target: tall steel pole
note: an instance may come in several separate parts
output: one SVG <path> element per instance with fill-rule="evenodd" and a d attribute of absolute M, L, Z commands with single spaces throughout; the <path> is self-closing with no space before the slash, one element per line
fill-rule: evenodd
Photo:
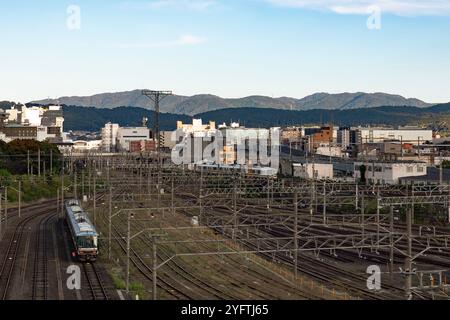
<path fill-rule="evenodd" d="M 394 208 L 392 205 L 390 208 L 390 214 L 389 218 L 390 222 L 390 270 L 391 280 L 393 279 L 394 265 L 394 237 L 393 239 L 394 233 Z"/>
<path fill-rule="evenodd" d="M 110 261 L 111 257 L 111 240 L 112 234 L 111 236 L 112 230 L 112 191 L 112 187 L 110 184 L 109 189 L 109 212 L 108 231 L 108 258 Z"/>
<path fill-rule="evenodd" d="M 61 195 L 60 193 L 61 201 L 61 218 L 63 217 L 64 213 L 64 165 L 63 163 L 63 168 L 61 170 Z"/>
<path fill-rule="evenodd" d="M 5 208 L 4 207 L 5 214 L 5 225 L 7 228 L 8 222 L 8 187 L 5 187 L 5 206 L 4 204 Z"/>
<path fill-rule="evenodd" d="M 153 268 L 152 272 L 153 280 L 153 300 L 157 301 L 157 250 L 156 239 L 157 238 L 153 237 L 152 245 L 153 253 Z"/>
<path fill-rule="evenodd" d="M 0 241 L 2 238 L 2 194 L 0 191 Z"/>
<path fill-rule="evenodd" d="M 93 221 L 95 227 L 96 223 L 96 168 L 94 171 L 94 175 L 93 184 L 94 182 L 93 190 L 94 194 L 93 199 Z"/>
<path fill-rule="evenodd" d="M 21 181 L 19 181 L 18 192 L 18 214 L 20 220 L 21 217 Z"/>
<path fill-rule="evenodd" d="M 154 133 L 154 141 L 156 141 L 157 145 L 157 153 L 158 169 L 161 161 L 160 150 L 160 125 L 159 121 L 160 109 L 160 103 L 165 97 L 173 95 L 172 91 L 161 91 L 147 90 L 143 90 L 142 93 L 144 95 L 151 99 L 154 103 L 155 110 Z"/>
<path fill-rule="evenodd" d="M 296 191 L 294 195 L 294 215 L 295 213 L 294 222 L 294 273 L 295 281 L 298 277 L 298 192 Z"/>
<path fill-rule="evenodd" d="M 129 290 L 130 266 L 130 249 L 131 233 L 130 218 L 130 214 L 128 211 L 127 222 L 127 254 L 126 273 L 126 290 L 127 294 L 129 294 Z"/>
<path fill-rule="evenodd" d="M 30 152 L 31 151 L 27 150 L 27 171 L 29 177 L 30 174 Z"/>
<path fill-rule="evenodd" d="M 412 283 L 412 212 L 411 208 L 408 208 L 406 212 L 407 244 L 407 253 L 405 261 L 405 274 L 406 278 L 405 283 L 405 293 L 406 299 L 411 300 L 412 298 L 412 293 L 411 289 Z"/>
<path fill-rule="evenodd" d="M 41 174 L 41 160 L 40 158 L 41 154 L 40 149 L 38 149 L 38 176 L 42 175 Z"/>

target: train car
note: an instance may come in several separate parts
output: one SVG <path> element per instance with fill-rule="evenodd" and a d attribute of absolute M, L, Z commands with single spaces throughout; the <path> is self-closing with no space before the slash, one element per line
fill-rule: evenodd
<path fill-rule="evenodd" d="M 66 220 L 70 230 L 71 236 L 76 252 L 77 258 L 83 262 L 92 262 L 96 260 L 98 253 L 98 233 L 86 214 L 81 207 L 79 201 L 75 200 L 70 200 L 66 202 L 65 207 Z"/>
<path fill-rule="evenodd" d="M 252 166 L 230 165 L 223 165 L 205 164 L 201 164 L 196 166 L 196 167 L 204 170 L 209 172 L 220 171 L 228 173 L 236 173 L 243 172 L 248 175 L 253 176 L 272 177 L 276 177 L 279 171 L 271 167 Z"/>

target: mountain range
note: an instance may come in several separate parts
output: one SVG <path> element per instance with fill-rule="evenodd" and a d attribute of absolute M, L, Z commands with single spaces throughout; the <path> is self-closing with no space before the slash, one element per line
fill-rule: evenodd
<path fill-rule="evenodd" d="M 319 109 L 324 110 L 349 110 L 374 108 L 384 106 L 401 107 L 405 106 L 423 108 L 433 105 L 414 98 L 409 99 L 401 96 L 383 93 L 368 93 L 358 92 L 356 93 L 342 93 L 338 94 L 318 93 L 299 99 L 286 97 L 274 98 L 266 96 L 251 96 L 233 99 L 222 98 L 218 96 L 205 94 L 190 96 L 173 95 L 165 98 L 161 103 L 161 112 L 175 114 L 193 116 L 201 113 L 215 111 L 223 109 L 264 108 L 295 111 L 302 111 Z M 35 101 L 31 103 L 46 105 L 51 104 L 59 104 L 106 109 L 111 109 L 119 107 L 135 107 L 147 109 L 153 109 L 153 102 L 148 98 L 142 95 L 142 90 L 135 90 L 131 91 L 99 94 L 91 96 L 83 96 L 61 97 L 57 99 L 48 99 Z"/>
<path fill-rule="evenodd" d="M 219 124 L 226 122 L 236 121 L 247 127 L 255 127 L 266 128 L 274 126 L 321 124 L 333 123 L 340 126 L 375 125 L 418 125 L 422 127 L 429 127 L 439 131 L 443 130 L 447 131 L 450 117 L 450 103 L 423 108 L 415 107 L 394 107 L 390 106 L 365 109 L 341 110 L 315 110 L 295 111 L 266 108 L 257 108 L 223 109 L 197 114 L 193 116 L 204 121 L 215 121 Z M 149 118 L 149 126 L 154 127 L 155 111 L 147 109 L 132 107 L 120 107 L 112 109 L 102 109 L 90 107 L 68 106 L 63 106 L 65 121 L 64 126 L 65 130 L 99 131 L 107 121 L 117 123 L 121 126 L 139 126 L 144 117 Z M 176 121 L 192 122 L 192 116 L 166 113 L 160 113 L 160 125 L 162 130 L 176 130 Z"/>

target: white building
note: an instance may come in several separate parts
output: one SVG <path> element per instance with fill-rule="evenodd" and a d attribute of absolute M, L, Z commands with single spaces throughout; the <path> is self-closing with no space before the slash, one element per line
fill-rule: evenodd
<path fill-rule="evenodd" d="M 316 153 L 316 154 L 325 156 L 342 158 L 343 156 L 342 148 L 340 147 L 334 147 L 330 145 L 328 146 L 321 146 L 317 148 Z"/>
<path fill-rule="evenodd" d="M 404 127 L 404 128 L 395 129 L 381 128 L 360 128 L 356 129 L 360 132 L 361 143 L 377 143 L 382 142 L 386 140 L 396 140 L 401 141 L 405 143 L 409 143 L 422 145 L 427 141 L 433 141 L 433 135 L 432 130 L 427 130 L 423 129 L 413 128 Z"/>
<path fill-rule="evenodd" d="M 119 128 L 119 124 L 107 123 L 103 129 L 102 127 L 102 149 L 107 152 L 114 152 L 116 149 L 117 143 L 117 139 Z"/>
<path fill-rule="evenodd" d="M 337 134 L 337 143 L 342 149 L 346 149 L 351 145 L 350 130 L 349 128 L 340 128 Z"/>
<path fill-rule="evenodd" d="M 37 107 L 31 107 L 21 106 L 20 109 L 14 108 L 14 107 L 4 112 L 4 116 L 2 117 L 1 140 L 8 142 L 17 139 L 28 139 L 40 141 L 51 140 L 61 140 L 63 137 L 63 130 L 64 118 L 61 106 Z"/>
<path fill-rule="evenodd" d="M 333 164 L 315 163 L 294 163 L 293 166 L 293 171 L 294 177 L 298 177 L 306 179 L 331 179 L 334 177 L 333 168 Z"/>
<path fill-rule="evenodd" d="M 419 162 L 373 162 L 367 163 L 359 162 L 355 162 L 354 178 L 359 181 L 361 177 L 361 166 L 364 165 L 366 169 L 365 176 L 367 182 L 375 184 L 399 184 L 399 178 L 417 176 L 425 176 L 427 173 L 427 164 Z"/>
<path fill-rule="evenodd" d="M 73 146 L 74 151 L 83 151 L 100 150 L 103 144 L 102 145 L 102 140 L 94 140 L 90 141 L 78 140 L 76 141 L 74 141 Z"/>
<path fill-rule="evenodd" d="M 146 127 L 119 127 L 117 134 L 117 146 L 120 151 L 130 151 L 130 142 L 135 141 L 141 141 L 150 140 L 150 130 Z"/>
<path fill-rule="evenodd" d="M 202 119 L 193 119 L 193 120 L 192 124 L 185 124 L 181 121 L 177 121 L 177 130 L 181 130 L 186 134 L 188 134 L 200 132 L 206 132 L 210 130 L 216 130 L 216 126 L 215 122 L 209 122 L 209 124 L 203 124 Z"/>

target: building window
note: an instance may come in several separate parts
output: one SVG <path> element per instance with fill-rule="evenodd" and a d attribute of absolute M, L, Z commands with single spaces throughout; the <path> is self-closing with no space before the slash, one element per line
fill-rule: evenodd
<path fill-rule="evenodd" d="M 413 171 L 413 167 L 407 167 L 407 173 L 412 173 Z"/>
<path fill-rule="evenodd" d="M 417 172 L 424 172 L 424 167 L 418 167 L 417 170 Z"/>

